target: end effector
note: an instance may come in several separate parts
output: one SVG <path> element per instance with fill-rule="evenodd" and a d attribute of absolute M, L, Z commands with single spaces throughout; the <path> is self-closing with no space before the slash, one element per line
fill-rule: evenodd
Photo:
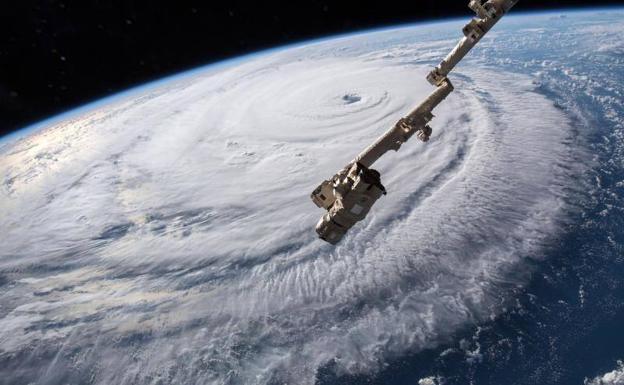
<path fill-rule="evenodd" d="M 386 194 L 386 189 L 381 183 L 379 172 L 368 168 L 359 163 L 353 163 L 344 168 L 330 180 L 325 181 L 312 193 L 311 198 L 317 206 L 328 211 L 319 221 L 316 227 L 316 231 L 320 238 L 332 244 L 337 244 L 351 227 L 366 217 L 374 203 L 382 196 Z"/>

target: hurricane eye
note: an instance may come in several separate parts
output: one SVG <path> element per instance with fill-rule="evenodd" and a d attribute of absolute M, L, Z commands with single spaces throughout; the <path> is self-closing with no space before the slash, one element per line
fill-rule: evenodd
<path fill-rule="evenodd" d="M 346 103 L 344 104 L 351 104 L 356 103 L 362 100 L 362 97 L 359 95 L 354 93 L 350 93 L 342 96 L 342 100 Z"/>

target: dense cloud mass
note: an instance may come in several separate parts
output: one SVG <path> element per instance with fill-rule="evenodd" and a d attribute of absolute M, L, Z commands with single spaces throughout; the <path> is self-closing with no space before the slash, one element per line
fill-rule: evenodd
<path fill-rule="evenodd" d="M 0 145 L 1 198 L 0 203 L 0 376 L 9 382 L 128 384 L 163 383 L 267 384 L 280 382 L 312 384 L 319 368 L 330 364 L 337 373 L 375 373 L 389 360 L 439 344 L 460 328 L 496 317 L 513 298 L 513 291 L 525 282 L 529 267 L 561 232 L 572 208 L 567 199 L 579 187 L 584 143 L 567 115 L 540 92 L 530 75 L 504 71 L 475 60 L 453 74 L 456 91 L 436 112 L 432 141 L 426 145 L 413 141 L 377 164 L 389 193 L 375 206 L 371 215 L 334 248 L 316 239 L 313 227 L 321 213 L 307 197 L 314 187 L 341 167 L 432 90 L 424 78 L 429 66 L 451 48 L 461 25 L 450 23 L 378 32 L 300 46 L 206 68 L 138 90 L 86 112 L 55 122 Z"/>
<path fill-rule="evenodd" d="M 595 378 L 590 380 L 588 379 L 585 380 L 585 385 L 620 385 L 624 384 L 624 364 L 622 361 L 618 361 L 618 367 L 612 371 L 604 374 Z"/>

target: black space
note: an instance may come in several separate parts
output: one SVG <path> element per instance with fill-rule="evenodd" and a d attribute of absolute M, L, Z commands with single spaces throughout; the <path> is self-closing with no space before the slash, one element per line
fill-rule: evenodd
<path fill-rule="evenodd" d="M 330 2 L 317 0 L 283 1 L 184 1 L 82 0 L 68 1 L 46 0 L 17 0 L 3 3 L 0 15 L 0 135 L 81 104 L 153 79 L 236 55 L 300 40 L 374 27 L 427 19 L 471 14 L 466 5 L 469 0 L 371 0 Z M 515 11 L 590 5 L 624 4 L 624 0 L 616 1 L 537 1 L 521 0 Z"/>

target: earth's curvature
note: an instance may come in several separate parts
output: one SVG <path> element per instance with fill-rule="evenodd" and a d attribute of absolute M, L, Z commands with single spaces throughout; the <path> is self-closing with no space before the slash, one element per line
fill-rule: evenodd
<path fill-rule="evenodd" d="M 591 11 L 508 16 L 451 75 L 456 91 L 436 112 L 432 141 L 426 145 L 414 140 L 376 165 L 389 192 L 337 248 L 316 239 L 313 227 L 322 213 L 309 199 L 309 193 L 432 91 L 424 76 L 459 39 L 464 20 L 405 27 L 318 41 L 225 62 L 140 88 L 31 128 L 0 141 L 0 384 L 418 384 L 531 384 L 614 383 L 624 375 L 616 360 L 624 358 L 624 267 L 623 248 L 624 138 L 624 8 Z"/>

